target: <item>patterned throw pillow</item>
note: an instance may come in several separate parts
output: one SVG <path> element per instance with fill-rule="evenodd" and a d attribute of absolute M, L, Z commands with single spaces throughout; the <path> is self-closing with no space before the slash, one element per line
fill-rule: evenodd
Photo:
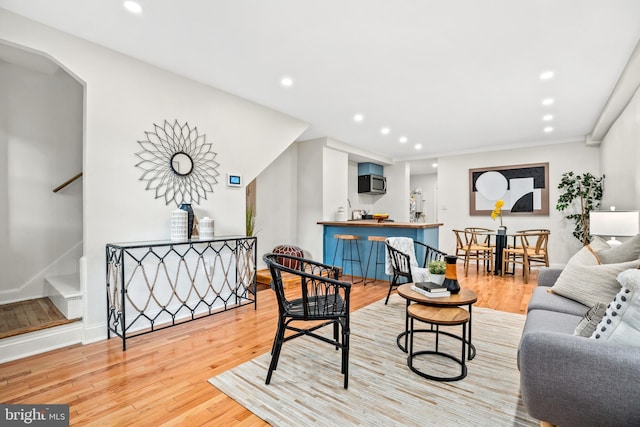
<path fill-rule="evenodd" d="M 597 326 L 591 337 L 592 339 L 605 340 L 612 343 L 636 346 L 640 346 L 640 270 L 636 269 L 630 269 L 619 274 L 617 279 L 622 287 L 611 303 L 609 304 L 604 317 Z"/>
<path fill-rule="evenodd" d="M 587 312 L 574 331 L 574 335 L 579 336 L 586 337 L 590 337 L 603 317 L 607 308 L 607 304 L 603 303 L 597 303 Z"/>

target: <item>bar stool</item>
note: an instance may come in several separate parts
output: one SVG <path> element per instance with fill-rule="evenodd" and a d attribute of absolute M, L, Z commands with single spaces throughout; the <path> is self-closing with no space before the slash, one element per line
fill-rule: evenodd
<path fill-rule="evenodd" d="M 332 264 L 334 265 L 341 241 L 343 242 L 342 247 L 342 259 L 341 266 L 344 273 L 346 262 L 350 263 L 351 268 L 350 272 L 352 277 L 351 284 L 363 282 L 363 279 L 353 282 L 354 271 L 354 263 L 356 263 L 360 270 L 361 277 L 365 276 L 362 270 L 362 264 L 358 246 L 359 236 L 355 235 L 341 234 L 335 234 L 334 237 L 337 241 Z M 354 258 L 353 247 L 355 244 L 357 258 Z"/>
<path fill-rule="evenodd" d="M 459 307 L 444 307 L 430 306 L 417 303 L 407 307 L 407 315 L 410 320 L 409 341 L 409 345 L 407 362 L 408 366 L 412 371 L 425 378 L 437 381 L 456 381 L 465 378 L 467 374 L 467 369 L 465 361 L 466 349 L 467 343 L 466 339 L 467 333 L 467 325 L 470 319 L 469 312 Z M 441 376 L 428 374 L 417 368 L 412 364 L 416 355 L 435 355 L 444 357 L 450 359 L 460 365 L 461 371 L 459 375 L 455 376 Z M 435 350 L 430 350 L 414 351 L 414 320 L 420 321 L 431 324 L 435 329 L 424 331 L 435 333 Z M 461 358 L 439 350 L 439 341 L 440 335 L 446 335 L 461 340 Z M 440 326 L 452 326 L 455 325 L 462 325 L 462 335 L 458 336 L 446 331 L 440 331 Z"/>
<path fill-rule="evenodd" d="M 368 236 L 368 241 L 371 241 L 370 251 L 367 263 L 365 270 L 364 286 L 375 281 L 379 265 L 385 265 L 385 261 L 379 261 L 379 254 L 380 244 L 383 244 L 382 248 L 384 256 L 385 247 L 384 244 L 387 238 L 386 236 Z M 373 280 L 367 281 L 366 275 L 369 273 L 370 262 L 373 251 L 374 246 L 376 247 L 375 254 L 375 264 L 374 269 Z"/>

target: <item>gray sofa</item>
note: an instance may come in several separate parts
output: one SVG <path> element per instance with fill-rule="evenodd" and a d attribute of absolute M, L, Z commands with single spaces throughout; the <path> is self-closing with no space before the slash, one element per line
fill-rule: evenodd
<path fill-rule="evenodd" d="M 518 366 L 520 370 L 520 384 L 522 398 L 528 413 L 534 418 L 560 426 L 640 426 L 640 349 L 572 335 L 575 329 L 589 307 L 547 291 L 554 283 L 562 270 L 546 268 L 540 270 L 538 284 L 529 303 L 527 317 L 518 353 Z"/>

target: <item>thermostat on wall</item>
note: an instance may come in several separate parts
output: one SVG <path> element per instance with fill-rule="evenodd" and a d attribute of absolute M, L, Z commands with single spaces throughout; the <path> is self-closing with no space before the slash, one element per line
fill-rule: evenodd
<path fill-rule="evenodd" d="M 227 186 L 234 187 L 240 187 L 242 184 L 242 179 L 240 174 L 227 173 Z"/>

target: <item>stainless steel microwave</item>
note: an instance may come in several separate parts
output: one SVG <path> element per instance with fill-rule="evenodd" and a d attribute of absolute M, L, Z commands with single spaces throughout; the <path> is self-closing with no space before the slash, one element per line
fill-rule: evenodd
<path fill-rule="evenodd" d="M 382 176 L 378 175 L 362 175 L 358 177 L 358 193 L 379 194 L 385 194 L 387 187 L 386 178 Z"/>

